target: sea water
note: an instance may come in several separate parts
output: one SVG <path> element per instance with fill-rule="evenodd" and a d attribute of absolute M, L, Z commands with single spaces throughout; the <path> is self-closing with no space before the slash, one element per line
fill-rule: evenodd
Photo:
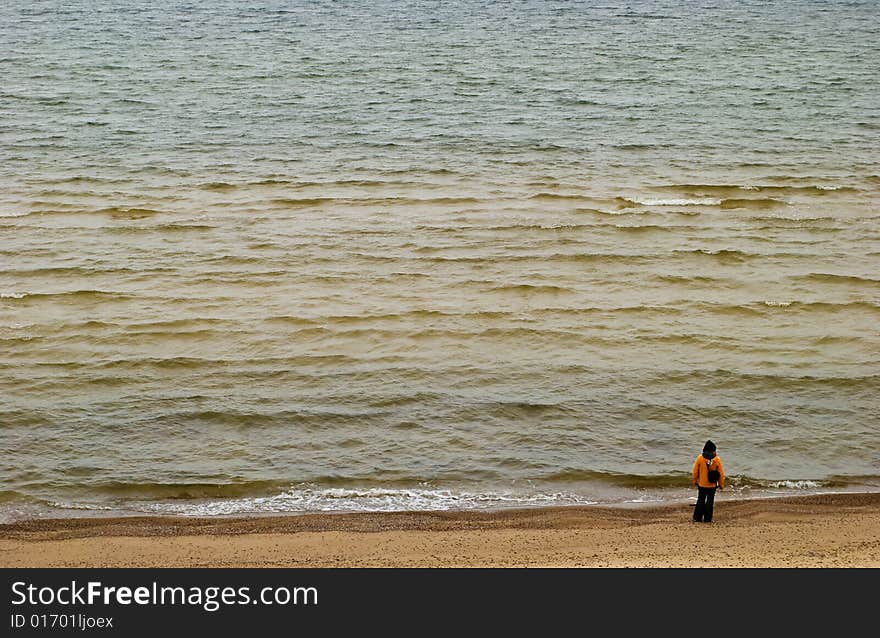
<path fill-rule="evenodd" d="M 510 2 L 151 0 L 7 0 L 0 13 L 0 518 L 137 512 L 219 514 L 664 502 L 689 498 L 691 465 L 706 439 L 716 441 L 733 496 L 880 489 L 880 205 L 880 5 L 875 2 L 750 1 Z"/>

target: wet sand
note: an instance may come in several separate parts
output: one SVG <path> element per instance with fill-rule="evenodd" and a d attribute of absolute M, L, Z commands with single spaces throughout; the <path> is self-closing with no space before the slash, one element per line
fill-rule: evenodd
<path fill-rule="evenodd" d="M 728 501 L 723 494 L 716 501 L 715 520 L 710 525 L 691 522 L 692 507 L 688 504 L 627 508 L 583 506 L 492 512 L 417 512 L 287 515 L 239 518 L 126 517 L 36 520 L 0 525 L 0 567 L 609 567 L 751 567 L 880 568 L 880 492 Z"/>

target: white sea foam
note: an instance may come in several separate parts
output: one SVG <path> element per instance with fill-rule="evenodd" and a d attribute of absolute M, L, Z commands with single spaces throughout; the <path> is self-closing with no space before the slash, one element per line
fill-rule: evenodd
<path fill-rule="evenodd" d="M 662 498 L 658 497 L 646 497 L 643 496 L 631 499 L 624 502 L 636 504 L 651 503 L 660 503 L 664 502 Z"/>
<path fill-rule="evenodd" d="M 89 503 L 66 502 L 59 501 L 57 502 L 50 502 L 48 503 L 50 507 L 69 510 L 71 509 L 76 510 L 99 511 L 113 511 L 117 509 L 112 506 Z"/>
<path fill-rule="evenodd" d="M 572 493 L 519 494 L 511 492 L 495 492 L 477 493 L 435 489 L 388 489 L 384 488 L 350 489 L 335 488 L 327 489 L 296 488 L 275 496 L 229 499 L 195 503 L 163 502 L 133 504 L 130 508 L 143 512 L 200 516 L 209 516 L 245 514 L 328 512 L 411 511 L 478 509 L 494 509 L 543 505 L 575 505 L 596 504 L 596 502 Z"/>
<path fill-rule="evenodd" d="M 23 298 L 27 296 L 26 293 L 0 293 L 0 298 L 6 298 L 19 299 Z"/>
<path fill-rule="evenodd" d="M 807 489 L 807 490 L 819 488 L 822 484 L 820 482 L 809 480 L 784 480 L 770 483 L 769 487 L 773 488 L 796 489 Z"/>
<path fill-rule="evenodd" d="M 721 204 L 723 200 L 716 198 L 699 198 L 695 199 L 681 198 L 674 198 L 670 199 L 634 199 L 630 201 L 647 206 L 716 206 Z"/>

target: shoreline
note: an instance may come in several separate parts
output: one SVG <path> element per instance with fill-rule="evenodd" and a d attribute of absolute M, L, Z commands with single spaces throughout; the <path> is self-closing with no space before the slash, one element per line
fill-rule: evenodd
<path fill-rule="evenodd" d="M 579 505 L 486 511 L 428 511 L 333 513 L 209 518 L 142 516 L 108 518 L 33 519 L 0 525 L 0 568 L 55 567 L 613 567 L 880 567 L 880 491 L 748 499 L 717 499 L 714 521 L 711 525 L 692 523 L 689 503 L 622 507 Z"/>

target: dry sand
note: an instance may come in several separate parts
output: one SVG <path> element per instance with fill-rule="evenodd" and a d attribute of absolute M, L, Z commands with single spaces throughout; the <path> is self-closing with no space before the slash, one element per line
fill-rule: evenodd
<path fill-rule="evenodd" d="M 179 518 L 155 517 L 39 520 L 0 525 L 0 567 L 613 567 L 837 567 L 880 568 L 880 492 L 753 500 L 726 500 L 723 494 L 716 500 L 715 521 L 709 524 L 692 523 L 689 504 L 631 508 L 585 506 L 493 512 L 423 512 L 328 514 L 242 518 Z"/>

